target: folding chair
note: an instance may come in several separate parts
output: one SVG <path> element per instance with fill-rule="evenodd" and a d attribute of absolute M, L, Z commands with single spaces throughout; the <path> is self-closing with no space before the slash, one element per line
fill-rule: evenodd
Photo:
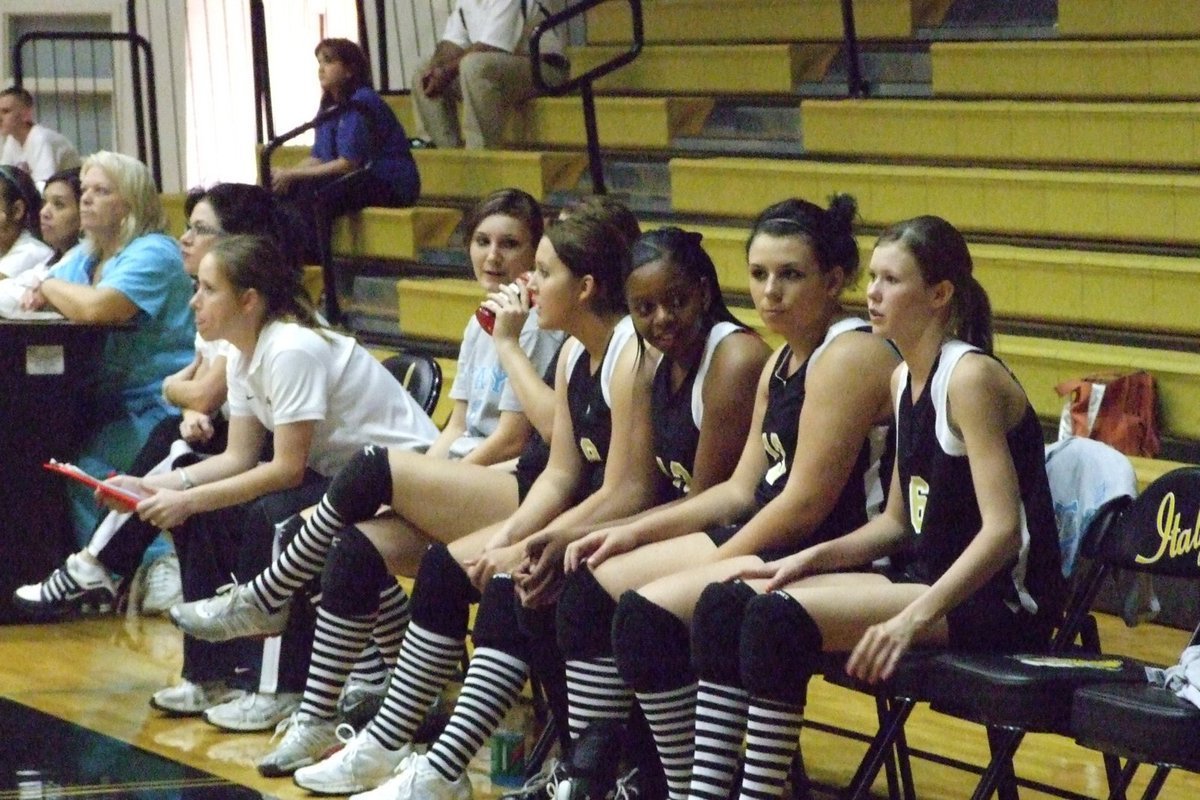
<path fill-rule="evenodd" d="M 903 737 L 903 725 L 918 702 L 927 701 L 934 710 L 987 725 L 992 757 L 974 798 L 987 797 L 999 787 L 1005 799 L 1017 796 L 1011 758 L 1026 730 L 1064 728 L 1068 720 L 1072 684 L 1062 685 L 1061 680 L 1078 679 L 1081 670 L 1066 670 L 1036 665 L 1039 657 L 1069 653 L 1082 633 L 1085 646 L 1095 653 L 1099 646 L 1094 623 L 1088 612 L 1095 595 L 1113 565 L 1098 559 L 1078 583 L 1047 653 L 1025 656 L 915 653 L 903 660 L 899 676 L 881 690 L 889 695 L 881 705 L 880 727 L 849 787 L 847 798 L 867 799 L 873 780 L 892 752 L 898 760 L 905 798 L 915 797 Z M 1080 551 L 1086 556 L 1097 556 L 1131 500 L 1136 483 L 1129 460 L 1109 446 L 1086 439 L 1074 439 L 1060 446 L 1048 461 L 1056 513 L 1076 509 L 1080 502 L 1094 503 L 1095 512 L 1081 534 Z M 1111 486 L 1094 486 L 1095 475 L 1114 475 Z M 897 797 L 889 780 L 889 795 Z"/>
<path fill-rule="evenodd" d="M 427 414 L 431 414 L 436 406 L 439 399 L 442 381 L 442 374 L 440 366 L 432 356 L 420 350 L 406 350 L 385 359 L 382 363 L 405 388 Z"/>
<path fill-rule="evenodd" d="M 1110 682 L 1090 683 L 1074 690 L 1068 730 L 1080 745 L 1106 754 L 1106 766 L 1117 757 L 1127 759 L 1124 770 L 1109 769 L 1110 799 L 1123 798 L 1140 762 L 1156 765 L 1156 770 L 1143 794 L 1144 800 L 1156 798 L 1172 767 L 1200 773 L 1200 707 L 1176 695 L 1174 691 L 1143 680 L 1136 682 Z M 1200 586 L 1200 516 L 1200 467 L 1187 467 L 1167 473 L 1152 484 L 1128 513 L 1124 526 L 1126 533 L 1112 557 L 1137 564 L 1141 570 L 1193 580 Z M 1188 647 L 1200 645 L 1200 626 L 1192 636 Z"/>

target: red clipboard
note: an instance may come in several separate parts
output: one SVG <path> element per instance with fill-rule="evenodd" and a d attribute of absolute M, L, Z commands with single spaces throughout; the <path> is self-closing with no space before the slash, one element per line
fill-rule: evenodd
<path fill-rule="evenodd" d="M 127 511 L 133 511 L 141 500 L 146 497 L 97 479 L 72 464 L 58 461 L 52 459 L 42 466 L 46 469 L 58 473 L 89 486 L 115 502 Z"/>

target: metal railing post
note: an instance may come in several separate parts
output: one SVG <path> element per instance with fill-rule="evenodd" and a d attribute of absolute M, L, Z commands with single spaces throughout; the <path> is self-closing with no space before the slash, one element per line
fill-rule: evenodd
<path fill-rule="evenodd" d="M 853 0 L 842 0 L 841 5 L 847 66 L 848 95 L 852 97 L 866 97 L 869 93 L 869 85 L 863 76 L 863 73 L 854 17 Z"/>

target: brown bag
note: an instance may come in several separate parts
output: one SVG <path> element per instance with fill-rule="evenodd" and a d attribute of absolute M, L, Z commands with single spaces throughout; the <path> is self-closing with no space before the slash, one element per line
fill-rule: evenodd
<path fill-rule="evenodd" d="M 1126 455 L 1156 457 L 1160 449 L 1159 431 L 1156 412 L 1156 397 L 1152 375 L 1144 371 L 1100 374 L 1061 383 L 1055 388 L 1058 394 L 1067 398 L 1060 422 L 1060 438 L 1066 435 L 1082 436 L 1107 443 Z"/>

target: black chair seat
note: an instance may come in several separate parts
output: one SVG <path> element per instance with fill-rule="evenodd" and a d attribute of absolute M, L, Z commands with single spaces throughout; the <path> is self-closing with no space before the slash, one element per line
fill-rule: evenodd
<path fill-rule="evenodd" d="M 947 653 L 938 658 L 932 666 L 929 679 L 935 687 L 930 693 L 931 709 L 985 725 L 1020 728 L 1027 731 L 1064 732 L 1070 720 L 1072 696 L 1075 689 L 1085 684 L 1103 681 L 1145 680 L 1144 669 L 1133 662 L 1117 658 L 1097 658 L 1019 654 Z"/>
<path fill-rule="evenodd" d="M 1200 709 L 1170 691 L 1144 682 L 1140 683 L 1102 683 L 1083 687 L 1074 692 L 1071 716 L 1071 728 L 1077 742 L 1087 747 L 1115 753 L 1142 763 L 1168 764 L 1193 771 L 1200 771 Z"/>
<path fill-rule="evenodd" d="M 821 674 L 826 682 L 868 694 L 877 694 L 884 691 L 889 697 L 902 697 L 917 700 L 924 698 L 926 693 L 926 683 L 931 665 L 939 655 L 939 651 L 918 651 L 908 653 L 901 658 L 893 675 L 888 681 L 877 685 L 869 684 L 852 677 L 846 673 L 845 666 L 849 653 L 833 653 L 823 654 L 821 658 Z"/>

